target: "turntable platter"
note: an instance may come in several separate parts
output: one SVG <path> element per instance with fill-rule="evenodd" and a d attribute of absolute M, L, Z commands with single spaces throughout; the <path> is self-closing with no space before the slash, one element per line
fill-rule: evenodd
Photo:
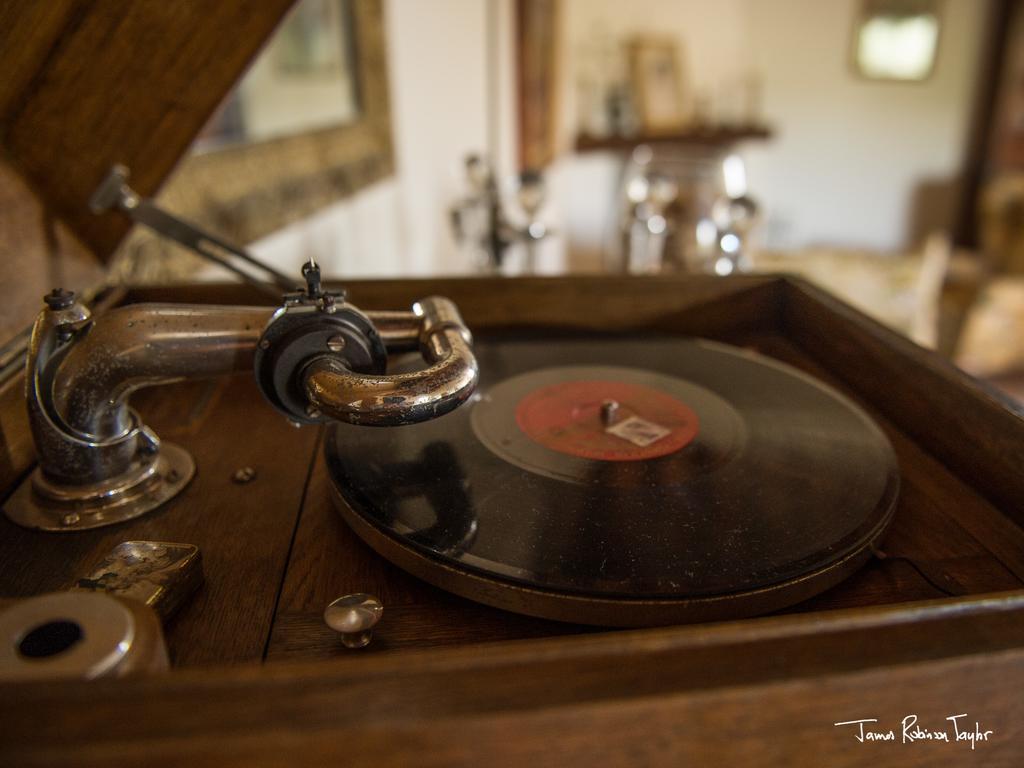
<path fill-rule="evenodd" d="M 328 463 L 340 510 L 359 535 L 388 559 L 425 580 L 472 599 L 529 614 L 583 623 L 642 625 L 737 617 L 779 609 L 830 587 L 862 564 L 891 519 L 898 490 L 898 472 L 891 445 L 871 419 L 843 395 L 791 367 L 734 347 L 702 341 L 648 338 L 478 343 L 481 384 L 473 402 L 440 419 L 398 429 L 370 430 L 340 424 L 331 427 L 327 444 Z"/>

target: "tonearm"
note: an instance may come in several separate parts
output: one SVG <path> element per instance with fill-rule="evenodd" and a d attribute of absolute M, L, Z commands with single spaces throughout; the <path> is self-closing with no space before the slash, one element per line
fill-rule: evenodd
<path fill-rule="evenodd" d="M 195 462 L 183 448 L 161 441 L 129 405 L 130 394 L 143 387 L 251 370 L 268 401 L 296 425 L 338 420 L 370 426 L 396 426 L 428 420 L 445 414 L 470 398 L 479 377 L 470 334 L 452 301 L 434 296 L 417 301 L 410 311 L 364 312 L 346 301 L 345 292 L 326 290 L 315 262 L 303 266 L 306 289 L 285 295 L 281 307 L 144 304 L 122 306 L 95 318 L 74 293 L 57 289 L 48 295 L 33 328 L 26 363 L 26 399 L 39 466 L 5 504 L 7 517 L 23 526 L 52 531 L 74 531 L 108 525 L 145 514 L 179 493 L 195 473 Z M 412 373 L 386 374 L 388 352 L 419 348 L 426 366 Z"/>

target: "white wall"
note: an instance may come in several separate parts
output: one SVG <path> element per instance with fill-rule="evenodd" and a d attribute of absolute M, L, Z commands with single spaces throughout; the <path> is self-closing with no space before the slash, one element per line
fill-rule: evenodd
<path fill-rule="evenodd" d="M 769 145 L 748 145 L 744 151 L 751 189 L 765 206 L 768 217 L 763 235 L 772 247 L 795 247 L 820 243 L 890 250 L 908 247 L 910 203 L 918 183 L 955 176 L 961 169 L 988 3 L 981 0 L 946 0 L 937 63 L 930 80 L 920 83 L 873 82 L 857 77 L 850 66 L 849 45 L 858 0 L 745 0 L 751 61 L 763 78 L 763 109 L 768 121 L 777 129 L 777 136 Z"/>
<path fill-rule="evenodd" d="M 858 79 L 849 66 L 849 42 L 858 0 L 563 0 L 559 146 L 568 153 L 577 129 L 575 57 L 589 35 L 602 26 L 617 37 L 647 33 L 674 35 L 683 42 L 684 66 L 697 89 L 720 94 L 723 84 L 758 70 L 763 83 L 763 114 L 778 132 L 772 142 L 743 145 L 750 187 L 767 214 L 761 237 L 770 247 L 797 248 L 816 243 L 894 250 L 906 246 L 909 206 L 918 183 L 955 175 L 961 164 L 988 0 L 946 0 L 937 68 L 929 81 L 919 84 L 876 83 Z M 471 152 L 493 151 L 504 174 L 513 171 L 515 143 L 511 0 L 385 0 L 397 176 L 254 245 L 255 252 L 295 266 L 311 251 L 336 276 L 465 273 L 474 268 L 453 243 L 446 210 L 460 191 L 462 157 Z M 562 238 L 549 246 L 543 258 L 548 272 L 565 265 L 564 243 L 580 251 L 602 250 L 616 226 L 618 163 L 613 155 L 564 155 L 548 172 L 552 215 Z M 489 97 L 490 77 L 498 83 L 498 98 Z M 487 117 L 497 105 L 498 119 Z"/>
<path fill-rule="evenodd" d="M 487 102 L 487 3 L 474 0 L 387 0 L 386 13 L 393 120 L 400 202 L 405 224 L 405 264 L 410 272 L 421 273 L 459 271 L 447 210 L 458 190 L 459 173 L 465 154 L 486 152 L 488 140 Z"/>
<path fill-rule="evenodd" d="M 337 278 L 400 275 L 408 272 L 398 184 L 391 178 L 368 187 L 352 197 L 328 207 L 305 219 L 288 226 L 249 245 L 248 249 L 255 257 L 268 261 L 287 274 L 298 274 L 302 264 L 313 257 L 326 275 Z"/>
<path fill-rule="evenodd" d="M 814 244 L 863 247 L 888 251 L 915 245 L 909 242 L 910 205 L 918 183 L 953 178 L 961 168 L 988 3 L 984 0 L 946 0 L 937 65 L 932 77 L 924 83 L 869 82 L 853 74 L 849 46 L 859 0 L 723 0 L 719 2 L 647 0 L 619 3 L 612 0 L 566 0 L 566 35 L 571 57 L 592 30 L 601 26 L 624 38 L 634 33 L 671 34 L 681 42 L 685 69 L 695 89 L 710 93 L 714 104 L 727 84 L 754 71 L 762 82 L 761 113 L 777 135 L 768 143 L 750 142 L 738 148 L 747 162 L 751 193 L 761 202 L 766 218 L 760 234 L 763 245 L 775 248 L 798 248 Z M 613 195 L 621 166 L 611 153 L 565 156 L 553 170 L 564 226 L 576 251 L 593 251 L 604 247 L 614 232 L 618 213 Z M 575 107 L 575 74 L 571 58 L 563 76 L 565 147 L 578 123 Z"/>
<path fill-rule="evenodd" d="M 748 70 L 746 6 L 743 0 L 582 0 L 562 0 L 562 30 L 563 60 L 558 74 L 561 106 L 560 127 L 562 148 L 571 149 L 577 130 L 577 76 L 581 60 L 598 35 L 603 34 L 617 41 L 636 36 L 672 37 L 677 41 L 683 77 L 692 93 L 702 91 L 716 93 L 722 86 Z M 773 0 L 761 0 L 769 5 Z"/>
<path fill-rule="evenodd" d="M 385 0 L 385 16 L 396 175 L 250 246 L 255 254 L 288 268 L 295 268 L 312 253 L 328 274 L 338 277 L 407 275 L 468 272 L 472 267 L 453 245 L 447 210 L 460 190 L 462 161 L 466 154 L 487 152 L 489 135 L 487 86 L 488 68 L 487 6 L 493 2 L 498 13 L 509 14 L 510 0 Z M 503 141 L 512 141 L 506 130 Z"/>
<path fill-rule="evenodd" d="M 642 35 L 669 36 L 678 42 L 681 69 L 691 95 L 702 91 L 714 95 L 749 70 L 745 0 L 563 0 L 562 35 L 563 55 L 558 75 L 561 110 L 559 118 L 561 157 L 547 174 L 561 231 L 565 233 L 562 244 L 576 253 L 570 264 L 575 269 L 601 268 L 604 260 L 592 258 L 609 247 L 618 229 L 621 159 L 616 153 L 570 154 L 580 125 L 578 95 L 579 68 L 587 66 L 586 50 L 601 33 L 615 42 Z"/>

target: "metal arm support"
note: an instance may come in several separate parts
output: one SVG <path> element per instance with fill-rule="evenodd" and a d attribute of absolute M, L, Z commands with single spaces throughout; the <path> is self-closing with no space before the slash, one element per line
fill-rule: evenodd
<path fill-rule="evenodd" d="M 128 215 L 131 219 L 180 244 L 224 268 L 277 299 L 284 292 L 295 290 L 296 284 L 292 279 L 248 254 L 245 250 L 215 236 L 190 223 L 178 218 L 158 207 L 153 201 L 138 194 L 128 185 L 129 171 L 124 165 L 115 165 L 95 191 L 90 201 L 90 208 L 95 214 L 115 209 Z M 237 259 L 244 267 L 232 260 Z"/>
<path fill-rule="evenodd" d="M 70 292 L 54 291 L 35 323 L 27 359 L 27 406 L 40 466 L 5 505 L 5 513 L 18 524 L 46 530 L 83 530 L 143 515 L 184 489 L 195 470 L 194 462 L 182 448 L 162 443 L 127 404 L 131 393 L 143 387 L 252 369 L 270 402 L 295 422 L 310 423 L 336 419 L 358 424 L 385 426 L 414 423 L 443 415 L 470 397 L 479 376 L 469 334 L 451 301 L 437 297 L 422 300 L 409 312 L 362 313 L 337 293 L 321 291 L 317 267 L 306 265 L 307 293 L 289 295 L 283 308 L 145 304 L 118 308 L 95 320 Z M 417 372 L 386 375 L 387 352 L 407 349 L 418 342 L 427 367 Z"/>

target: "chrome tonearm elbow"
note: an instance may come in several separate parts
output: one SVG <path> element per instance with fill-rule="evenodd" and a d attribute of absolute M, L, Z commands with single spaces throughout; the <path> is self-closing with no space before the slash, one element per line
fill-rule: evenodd
<path fill-rule="evenodd" d="M 471 349 L 472 337 L 451 300 L 432 296 L 415 303 L 412 312 L 362 312 L 344 301 L 344 295 L 320 291 L 318 268 L 306 264 L 307 292 L 286 297 L 285 306 L 275 314 L 260 340 L 256 356 L 257 380 L 268 400 L 292 420 L 301 424 L 337 420 L 368 426 L 398 426 L 433 419 L 450 411 L 471 397 L 478 379 L 478 368 Z M 407 373 L 385 374 L 387 353 L 418 348 L 428 368 Z"/>
<path fill-rule="evenodd" d="M 5 504 L 4 511 L 16 524 L 44 530 L 72 531 L 103 526 L 140 516 L 181 492 L 194 474 L 195 464 L 185 449 L 160 441 L 127 403 L 131 393 L 143 387 L 252 369 L 266 398 L 292 421 L 300 424 L 339 420 L 378 427 L 409 424 L 441 416 L 468 399 L 476 387 L 478 373 L 469 334 L 452 302 L 435 296 L 418 302 L 411 312 L 363 312 L 344 301 L 343 293 L 320 290 L 318 268 L 306 265 L 307 291 L 287 296 L 282 308 L 185 305 L 132 305 L 115 309 L 96 321 L 72 293 L 54 291 L 34 325 L 26 366 L 26 400 L 40 465 Z M 387 353 L 418 347 L 427 365 L 423 370 L 387 375 Z"/>
<path fill-rule="evenodd" d="M 322 417 L 368 426 L 396 426 L 424 421 L 444 415 L 463 403 L 473 393 L 479 372 L 471 348 L 471 338 L 451 302 L 438 296 L 416 303 L 410 320 L 418 320 L 421 327 L 418 340 L 424 359 L 431 365 L 420 371 L 390 375 L 358 375 L 334 356 L 322 356 L 310 363 L 302 373 L 307 400 L 313 412 L 319 412 Z M 438 317 L 449 318 L 439 322 Z"/>

